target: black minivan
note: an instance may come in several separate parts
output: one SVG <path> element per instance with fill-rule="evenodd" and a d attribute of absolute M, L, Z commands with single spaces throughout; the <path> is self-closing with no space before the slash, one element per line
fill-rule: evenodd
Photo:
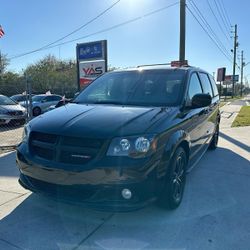
<path fill-rule="evenodd" d="M 186 179 L 186 175 L 203 155 L 208 148 L 215 149 L 218 141 L 220 117 L 219 108 L 219 96 L 216 84 L 212 76 L 201 69 L 187 66 L 176 68 L 161 66 L 144 66 L 133 69 L 109 72 L 96 79 L 71 102 L 66 105 L 39 116 L 31 121 L 25 126 L 23 140 L 17 149 L 17 162 L 20 172 L 20 183 L 23 187 L 35 192 L 53 196 L 57 199 L 83 203 L 99 209 L 129 210 L 139 208 L 153 201 L 157 201 L 161 206 L 171 209 L 177 208 L 180 204 L 183 196 Z"/>

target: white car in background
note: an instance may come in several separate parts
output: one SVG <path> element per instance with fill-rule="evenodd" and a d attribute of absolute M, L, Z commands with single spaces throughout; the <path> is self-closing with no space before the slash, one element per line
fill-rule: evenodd
<path fill-rule="evenodd" d="M 3 95 L 0 95 L 0 125 L 21 125 L 25 124 L 27 115 L 26 109 L 19 104 L 14 101 L 8 97 Z"/>
<path fill-rule="evenodd" d="M 41 95 L 36 95 L 32 97 L 32 110 L 33 116 L 37 116 L 49 110 L 50 107 L 57 104 L 62 98 L 62 96 L 53 94 L 48 94 L 50 95 L 44 94 L 39 94 Z M 26 106 L 26 102 L 21 102 L 20 104 L 25 107 Z"/>

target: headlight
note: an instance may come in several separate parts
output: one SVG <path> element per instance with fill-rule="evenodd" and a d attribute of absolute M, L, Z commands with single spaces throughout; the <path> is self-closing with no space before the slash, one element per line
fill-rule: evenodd
<path fill-rule="evenodd" d="M 28 142 L 29 137 L 30 133 L 30 128 L 29 124 L 25 125 L 24 127 L 22 139 L 22 142 Z"/>
<path fill-rule="evenodd" d="M 131 136 L 119 138 L 114 138 L 111 143 L 108 150 L 107 155 L 110 156 L 127 156 L 133 158 L 139 158 L 146 157 L 152 155 L 152 153 L 154 153 L 156 149 L 156 145 L 157 141 L 153 135 L 147 135 L 145 136 Z"/>

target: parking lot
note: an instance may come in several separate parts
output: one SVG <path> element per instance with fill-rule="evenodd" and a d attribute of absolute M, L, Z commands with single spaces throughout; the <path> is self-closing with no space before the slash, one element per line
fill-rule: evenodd
<path fill-rule="evenodd" d="M 19 186 L 18 181 L 18 173 L 15 163 L 15 153 L 6 154 L 0 158 L 0 249 L 143 249 L 249 249 L 250 239 L 250 202 L 249 198 L 250 182 L 250 162 L 249 148 L 250 142 L 246 135 L 249 127 L 244 128 L 224 129 L 221 134 L 219 148 L 215 151 L 208 151 L 193 171 L 188 175 L 186 188 L 183 203 L 176 211 L 166 211 L 153 204 L 143 209 L 127 213 L 112 213 L 95 211 L 82 206 L 77 206 L 58 202 L 31 193 Z"/>

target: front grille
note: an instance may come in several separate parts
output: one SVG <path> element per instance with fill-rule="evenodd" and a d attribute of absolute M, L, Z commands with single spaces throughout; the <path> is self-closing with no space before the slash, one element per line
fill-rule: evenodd
<path fill-rule="evenodd" d="M 8 111 L 8 115 L 15 116 L 23 115 L 23 112 L 21 111 Z"/>
<path fill-rule="evenodd" d="M 31 153 L 35 156 L 44 159 L 57 162 L 68 164 L 82 165 L 87 163 L 95 158 L 99 152 L 104 142 L 104 141 L 100 139 L 80 138 L 76 137 L 62 136 L 37 132 L 31 132 L 29 144 Z"/>

